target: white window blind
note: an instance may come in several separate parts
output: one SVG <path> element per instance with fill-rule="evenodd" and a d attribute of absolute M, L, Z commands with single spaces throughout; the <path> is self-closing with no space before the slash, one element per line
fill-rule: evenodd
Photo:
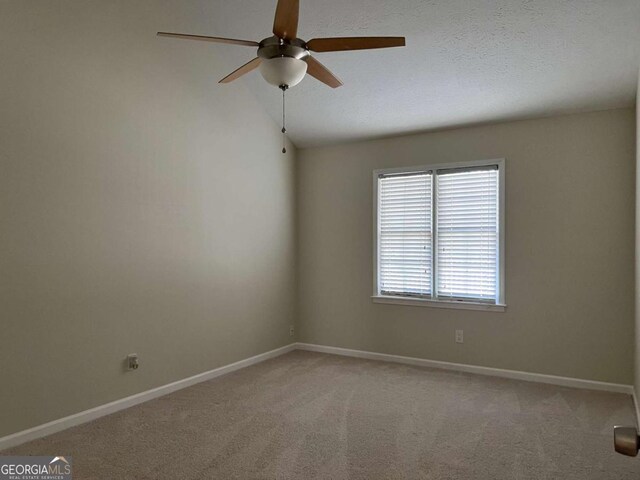
<path fill-rule="evenodd" d="M 497 271 L 499 254 L 498 245 L 498 171 L 496 167 L 482 167 L 475 169 L 443 170 L 437 171 L 437 266 L 438 270 L 437 291 L 438 298 L 469 299 L 481 301 L 495 301 L 497 296 Z"/>
<path fill-rule="evenodd" d="M 375 295 L 401 297 L 418 297 L 425 300 L 495 304 L 503 304 L 503 249 L 501 185 L 503 172 L 503 161 L 490 162 L 474 162 L 465 164 L 419 167 L 404 171 L 393 170 L 376 172 L 377 186 L 377 253 Z"/>
<path fill-rule="evenodd" d="M 384 176 L 379 179 L 379 214 L 378 231 L 379 279 L 381 293 L 388 295 L 423 296 L 430 296 L 432 291 L 431 281 L 432 273 L 432 172 L 422 172 L 417 174 Z"/>

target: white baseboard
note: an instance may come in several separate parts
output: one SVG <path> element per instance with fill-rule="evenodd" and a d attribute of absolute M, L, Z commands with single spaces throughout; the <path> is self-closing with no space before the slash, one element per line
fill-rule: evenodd
<path fill-rule="evenodd" d="M 360 358 L 384 361 L 426 367 L 450 370 L 534 382 L 543 383 L 569 387 L 613 392 L 633 395 L 634 391 L 631 385 L 609 383 L 582 379 L 502 369 L 463 364 L 409 357 L 335 347 L 303 343 L 296 343 L 296 349 Z"/>
<path fill-rule="evenodd" d="M 176 391 L 220 376 L 290 352 L 297 347 L 294 343 L 280 348 L 270 351 L 227 365 L 131 396 L 47 423 L 0 438 L 0 451 L 16 446 L 23 443 L 55 433 L 80 424 L 85 423 Z"/>

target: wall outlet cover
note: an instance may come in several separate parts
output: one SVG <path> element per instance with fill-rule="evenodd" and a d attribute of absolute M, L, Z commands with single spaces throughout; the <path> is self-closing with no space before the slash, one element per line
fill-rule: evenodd
<path fill-rule="evenodd" d="M 127 369 L 130 370 L 136 370 L 139 368 L 139 364 L 138 355 L 134 353 L 135 354 L 131 354 L 127 355 Z"/>

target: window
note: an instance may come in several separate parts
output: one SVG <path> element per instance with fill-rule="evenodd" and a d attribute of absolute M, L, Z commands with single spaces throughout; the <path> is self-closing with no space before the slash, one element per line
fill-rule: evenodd
<path fill-rule="evenodd" d="M 489 161 L 374 171 L 374 185 L 376 212 L 374 301 L 379 302 L 500 310 L 504 309 L 504 160 Z"/>

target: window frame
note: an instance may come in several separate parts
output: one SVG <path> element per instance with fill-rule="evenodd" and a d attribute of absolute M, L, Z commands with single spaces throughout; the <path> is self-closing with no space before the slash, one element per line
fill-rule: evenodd
<path fill-rule="evenodd" d="M 506 195 L 505 186 L 505 158 L 496 159 L 430 164 L 408 167 L 400 167 L 373 170 L 373 290 L 372 301 L 376 303 L 443 308 L 455 308 L 471 310 L 483 310 L 504 312 L 506 308 L 505 269 L 506 265 L 505 260 Z M 448 299 L 434 298 L 435 281 L 432 285 L 432 298 L 425 298 L 395 295 L 384 295 L 380 294 L 379 277 L 379 232 L 380 226 L 378 214 L 380 205 L 379 186 L 379 178 L 384 175 L 405 174 L 433 171 L 434 175 L 433 183 L 435 191 L 435 170 L 491 166 L 498 166 L 498 253 L 497 264 L 498 298 L 495 303 L 479 302 L 462 299 Z M 434 227 L 434 241 L 432 256 L 436 256 L 437 233 Z M 432 266 L 434 280 L 438 275 L 435 262 Z M 432 205 L 432 217 L 435 221 L 436 201 Z"/>

